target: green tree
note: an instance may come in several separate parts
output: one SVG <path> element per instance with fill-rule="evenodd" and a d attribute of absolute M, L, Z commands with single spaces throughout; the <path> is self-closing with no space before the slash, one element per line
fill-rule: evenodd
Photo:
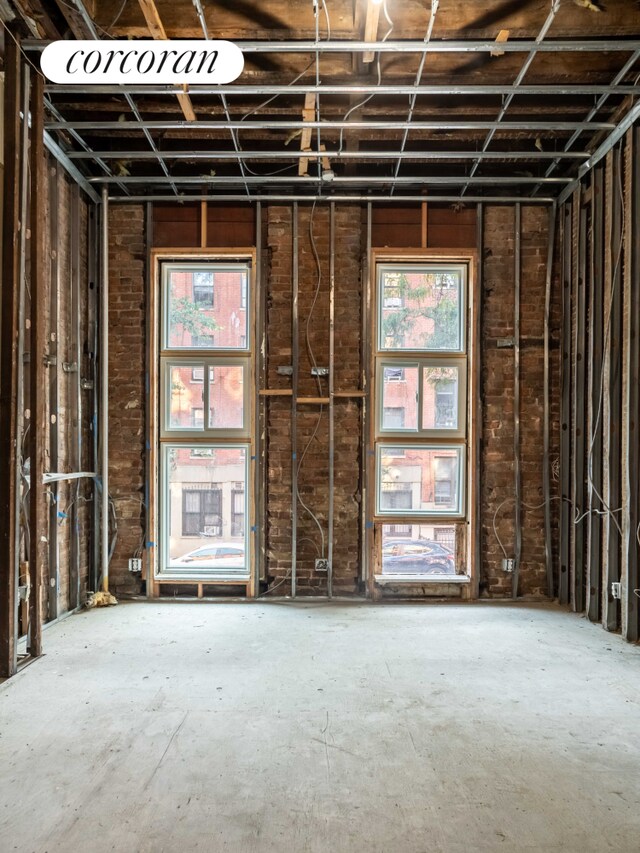
<path fill-rule="evenodd" d="M 424 274 L 422 286 L 409 286 L 406 274 L 401 273 L 395 282 L 385 284 L 385 297 L 391 296 L 399 298 L 399 307 L 387 310 L 383 315 L 382 326 L 383 337 L 394 348 L 401 348 L 406 342 L 406 337 L 411 336 L 412 348 L 437 350 L 450 349 L 459 343 L 459 337 L 457 288 L 444 285 L 455 283 L 447 274 Z M 422 318 L 432 319 L 433 325 L 431 330 L 420 328 L 416 321 Z"/>
<path fill-rule="evenodd" d="M 207 316 L 197 303 L 186 297 L 181 297 L 171 300 L 170 317 L 170 327 L 182 326 L 182 342 L 183 346 L 185 333 L 193 337 L 212 333 L 221 328 L 214 318 Z"/>

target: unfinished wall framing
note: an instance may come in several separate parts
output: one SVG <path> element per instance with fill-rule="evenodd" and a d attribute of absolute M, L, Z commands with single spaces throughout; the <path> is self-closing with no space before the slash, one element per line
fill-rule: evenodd
<path fill-rule="evenodd" d="M 561 569 L 559 598 L 609 631 L 621 631 L 627 640 L 638 640 L 640 626 L 638 612 L 639 485 L 638 480 L 638 304 L 640 285 L 638 246 L 639 216 L 638 129 L 632 127 L 583 180 L 560 211 L 559 256 L 562 260 L 564 286 L 563 339 L 573 341 L 570 349 L 565 345 L 562 372 L 563 397 L 561 463 L 564 502 L 560 530 Z M 567 403 L 569 388 L 574 403 L 570 412 Z M 566 477 L 570 470 L 572 485 L 568 491 Z"/>
<path fill-rule="evenodd" d="M 308 331 L 312 355 L 318 367 L 329 368 L 332 272 L 334 287 L 333 587 L 333 594 L 366 594 L 361 554 L 373 558 L 366 507 L 368 444 L 361 439 L 373 399 L 365 359 L 370 351 L 370 288 L 365 287 L 372 245 L 386 246 L 387 255 L 421 245 L 426 231 L 427 252 L 482 248 L 483 260 L 478 269 L 476 322 L 480 341 L 469 381 L 475 384 L 483 439 L 472 442 L 483 471 L 476 511 L 476 541 L 469 545 L 479 572 L 470 575 L 481 596 L 510 596 L 513 590 L 493 528 L 494 514 L 499 537 L 510 549 L 513 535 L 513 348 L 498 345 L 513 336 L 514 310 L 513 293 L 515 216 L 513 206 L 483 205 L 480 218 L 475 205 L 457 211 L 430 203 L 425 215 L 422 206 L 336 204 L 333 211 L 334 252 L 331 264 L 331 207 L 318 204 L 313 212 L 313 233 L 320 271 L 310 236 L 312 204 L 297 205 L 297 250 L 294 254 L 294 204 L 261 204 L 259 230 L 255 205 L 232 207 L 211 203 L 205 207 L 207 248 L 232 250 L 261 241 L 262 323 L 258 336 L 256 424 L 262 424 L 254 480 L 263 484 L 255 526 L 260 558 L 255 593 L 291 594 L 293 462 L 297 462 L 298 491 L 321 525 L 328 545 L 330 448 L 329 378 L 314 376 L 307 346 L 307 320 L 314 304 Z M 149 380 L 141 366 L 147 344 L 149 308 L 146 286 L 150 239 L 157 250 L 171 239 L 184 254 L 202 252 L 203 212 L 201 205 L 110 205 L 110 309 L 113 333 L 110 433 L 112 497 L 119 499 L 119 536 L 110 569 L 112 587 L 118 596 L 150 591 L 143 578 L 128 572 L 128 559 L 141 540 L 155 541 L 146 529 L 142 507 L 147 486 L 151 503 L 156 480 L 146 484 L 145 398 Z M 540 461 L 544 443 L 542 387 L 544 368 L 544 313 L 549 217 L 543 206 L 522 206 L 521 382 L 523 503 L 523 535 L 518 594 L 541 597 L 546 594 L 543 490 Z M 322 546 L 317 522 L 298 503 L 295 565 L 297 595 L 327 594 L 327 572 L 315 568 Z M 550 457 L 559 456 L 557 427 L 560 311 L 559 288 L 552 288 L 550 299 Z M 298 268 L 297 390 L 295 396 L 295 461 L 292 448 L 293 287 L 295 258 Z M 162 594 L 212 595 L 223 591 L 215 584 L 162 584 Z M 440 585 L 385 588 L 384 595 L 432 595 L 452 592 Z M 559 505 L 553 502 L 552 529 L 556 530 Z M 299 472 L 299 457 L 310 444 Z"/>
<path fill-rule="evenodd" d="M 92 518 L 96 464 L 92 413 L 95 405 L 96 326 L 96 242 L 91 236 L 97 212 L 92 201 L 43 148 L 43 80 L 23 59 L 13 40 L 7 40 L 6 67 L 11 82 L 5 103 L 5 155 L 11 158 L 11 169 L 5 172 L 5 199 L 12 198 L 12 205 L 6 206 L 3 273 L 3 301 L 2 404 L 3 414 L 0 441 L 4 472 L 0 489 L 6 522 L 2 527 L 0 585 L 2 602 L 0 676 L 12 675 L 21 663 L 42 653 L 42 627 L 85 604 L 88 590 L 95 588 L 91 554 Z"/>

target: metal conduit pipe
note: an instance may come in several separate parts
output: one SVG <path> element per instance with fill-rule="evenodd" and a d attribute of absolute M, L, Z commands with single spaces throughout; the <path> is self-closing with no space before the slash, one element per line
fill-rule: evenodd
<path fill-rule="evenodd" d="M 512 599 L 516 599 L 518 595 L 519 572 L 522 546 L 521 515 L 521 478 L 520 455 L 520 302 L 521 280 L 521 202 L 515 208 L 514 261 L 514 282 L 515 286 L 514 305 L 514 461 L 515 505 L 514 514 L 515 536 L 514 565 L 512 580 Z"/>
<path fill-rule="evenodd" d="M 291 594 L 292 598 L 296 598 L 297 570 L 297 505 L 298 501 L 297 474 L 298 463 L 297 458 L 297 408 L 299 361 L 298 316 L 298 203 L 294 202 L 292 208 L 292 342 L 291 346 L 292 356 L 292 393 L 291 416 L 291 449 L 292 505 Z"/>
<path fill-rule="evenodd" d="M 329 423 L 329 491 L 328 508 L 327 597 L 331 600 L 333 593 L 333 555 L 334 533 L 334 469 L 335 453 L 334 446 L 335 442 L 334 419 L 334 371 L 335 349 L 335 202 L 330 202 L 330 260 L 329 303 Z"/>
<path fill-rule="evenodd" d="M 109 348 L 108 334 L 109 330 L 109 248 L 108 243 L 109 235 L 108 216 L 109 208 L 108 189 L 104 185 L 102 189 L 101 254 L 101 264 L 100 323 L 101 327 L 100 344 L 101 377 L 100 390 L 100 398 L 101 474 L 102 482 L 101 519 L 101 585 L 104 592 L 109 591 L 109 491 L 108 454 L 108 386 L 109 372 L 108 368 Z"/>
<path fill-rule="evenodd" d="M 372 204 L 368 201 L 366 211 L 366 240 L 361 287 L 361 348 L 360 352 L 361 364 L 361 387 L 363 394 L 361 409 L 361 502 L 360 506 L 361 528 L 360 532 L 361 542 L 361 580 L 367 585 L 371 568 L 369 543 L 371 538 L 368 526 L 368 497 L 369 493 L 368 472 L 369 426 L 371 398 L 369 394 L 371 380 L 370 367 L 370 336 L 369 319 L 371 315 L 371 285 L 372 213 Z"/>
<path fill-rule="evenodd" d="M 549 208 L 548 225 L 548 246 L 545 289 L 544 329 L 544 390 L 543 413 L 543 489 L 544 511 L 545 545 L 545 558 L 547 578 L 547 595 L 551 600 L 554 596 L 554 573 L 551 534 L 551 503 L 550 484 L 551 480 L 550 457 L 550 316 L 553 262 L 555 242 L 555 233 L 557 209 L 555 204 Z"/>

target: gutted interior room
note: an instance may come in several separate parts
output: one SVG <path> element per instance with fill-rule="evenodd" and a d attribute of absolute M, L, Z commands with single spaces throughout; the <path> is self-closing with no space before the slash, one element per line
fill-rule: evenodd
<path fill-rule="evenodd" d="M 640 824 L 640 576 L 640 4 L 626 0 L 271 0 L 0 0 L 2 224 L 0 335 L 0 833 L 2 851 L 238 851 L 380 853 L 639 850 Z"/>

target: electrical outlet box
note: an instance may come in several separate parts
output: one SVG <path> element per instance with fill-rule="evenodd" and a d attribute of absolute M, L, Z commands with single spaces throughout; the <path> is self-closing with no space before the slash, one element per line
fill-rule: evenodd
<path fill-rule="evenodd" d="M 611 594 L 614 599 L 621 599 L 621 582 L 611 582 Z"/>
<path fill-rule="evenodd" d="M 503 571 L 510 573 L 514 572 L 515 568 L 515 560 L 511 558 L 503 558 L 502 563 L 502 567 Z"/>
<path fill-rule="evenodd" d="M 130 558 L 128 564 L 130 572 L 142 572 L 142 558 Z"/>
<path fill-rule="evenodd" d="M 328 572 L 328 559 L 319 558 L 315 560 L 315 568 L 316 572 Z"/>

